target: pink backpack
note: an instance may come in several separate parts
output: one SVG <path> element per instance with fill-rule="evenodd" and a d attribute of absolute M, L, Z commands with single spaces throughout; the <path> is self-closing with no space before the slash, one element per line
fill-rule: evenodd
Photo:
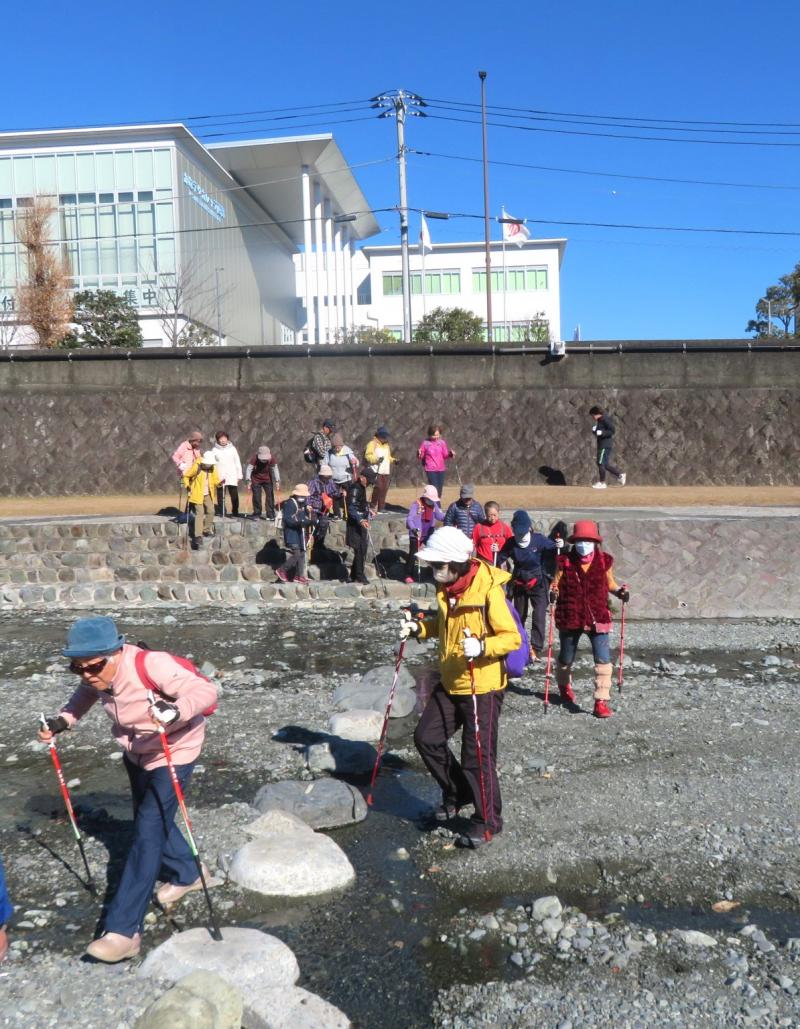
<path fill-rule="evenodd" d="M 154 691 L 169 701 L 173 700 L 164 694 L 159 686 L 149 674 L 146 668 L 146 657 L 149 649 L 140 642 L 138 645 L 140 649 L 135 656 L 135 669 L 138 676 L 147 689 Z M 206 681 L 210 681 L 207 677 L 201 674 L 192 661 L 185 657 L 168 654 L 179 666 Z M 216 712 L 218 706 L 216 703 L 202 713 L 204 717 L 209 717 Z"/>

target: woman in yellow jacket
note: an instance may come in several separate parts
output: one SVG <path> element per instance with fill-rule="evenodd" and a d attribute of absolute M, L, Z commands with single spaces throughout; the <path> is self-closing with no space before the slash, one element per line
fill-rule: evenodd
<path fill-rule="evenodd" d="M 521 646 L 521 638 L 505 597 L 505 586 L 511 575 L 472 557 L 472 541 L 455 527 L 444 527 L 435 531 L 417 557 L 431 566 L 437 586 L 437 611 L 419 622 L 407 617 L 401 628 L 401 637 L 438 638 L 441 681 L 433 692 L 415 731 L 415 744 L 429 771 L 442 789 L 443 803 L 433 813 L 433 821 L 443 825 L 455 817 L 461 808 L 471 804 L 475 809 L 467 829 L 457 841 L 460 846 L 475 849 L 484 841 L 487 828 L 494 836 L 502 831 L 502 805 L 496 766 L 498 723 L 507 684 L 504 657 Z M 487 810 L 483 809 L 469 661 L 473 661 Z M 462 729 L 460 760 L 449 750 L 448 739 Z"/>
<path fill-rule="evenodd" d="M 213 536 L 214 520 L 214 507 L 217 489 L 220 485 L 220 479 L 216 465 L 216 458 L 213 451 L 206 451 L 194 461 L 183 477 L 183 484 L 188 492 L 188 499 L 193 517 L 190 517 L 191 543 L 193 549 L 199 549 L 203 537 Z"/>

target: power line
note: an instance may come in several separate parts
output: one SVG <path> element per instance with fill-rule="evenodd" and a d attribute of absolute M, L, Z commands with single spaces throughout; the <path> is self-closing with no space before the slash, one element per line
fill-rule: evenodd
<path fill-rule="evenodd" d="M 669 125 L 702 125 L 776 128 L 800 128 L 800 123 L 770 122 L 755 122 L 681 119 L 665 119 L 654 117 L 640 117 L 629 115 L 588 114 L 584 112 L 560 112 L 534 108 L 518 107 L 494 104 L 489 106 L 489 110 L 502 110 L 560 117 L 566 118 L 570 117 L 597 120 L 601 119 L 630 122 L 651 122 Z M 426 102 L 431 103 L 461 105 L 479 111 L 481 106 L 473 102 L 438 98 L 427 98 Z"/>
<path fill-rule="evenodd" d="M 292 126 L 296 129 L 326 127 L 333 125 L 366 121 L 375 121 L 374 116 L 359 117 L 335 120 L 328 120 L 323 122 L 309 123 Z M 274 126 L 266 126 L 258 129 L 246 130 L 236 134 L 239 138 L 256 133 L 276 131 Z M 197 133 L 198 138 L 203 140 L 221 137 L 231 135 L 232 130 L 212 133 Z"/>
<path fill-rule="evenodd" d="M 585 130 L 573 130 L 491 121 L 486 124 L 499 127 L 531 132 L 626 140 L 675 142 L 675 143 L 732 146 L 795 148 L 800 147 L 800 143 L 777 141 L 689 139 L 665 136 L 649 136 L 615 133 L 592 132 Z M 451 115 L 427 114 L 427 118 L 477 125 L 481 124 L 480 120 L 455 117 Z"/>
<path fill-rule="evenodd" d="M 488 162 L 493 165 L 530 169 L 569 174 L 630 180 L 660 182 L 675 184 L 704 185 L 708 186 L 786 191 L 800 191 L 800 186 L 790 185 L 695 179 L 672 177 L 641 175 L 629 173 L 608 172 L 498 160 L 494 159 Z M 482 158 L 409 149 L 409 153 L 421 156 L 480 163 Z"/>

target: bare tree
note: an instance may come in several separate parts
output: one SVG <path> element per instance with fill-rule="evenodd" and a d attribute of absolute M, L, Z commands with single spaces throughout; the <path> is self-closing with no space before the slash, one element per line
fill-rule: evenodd
<path fill-rule="evenodd" d="M 7 349 L 14 345 L 15 340 L 19 334 L 20 330 L 20 324 L 16 312 L 0 314 L 0 349 Z"/>
<path fill-rule="evenodd" d="M 185 263 L 176 273 L 157 273 L 156 280 L 154 309 L 163 329 L 168 345 L 173 347 L 186 346 L 213 345 L 218 340 L 211 326 L 217 324 L 217 301 L 216 283 L 213 276 L 203 276 L 196 263 Z M 218 300 L 221 305 L 226 294 L 221 293 Z M 186 313 L 191 308 L 191 316 Z"/>
<path fill-rule="evenodd" d="M 16 236 L 24 251 L 25 274 L 18 287 L 18 310 L 19 322 L 30 325 L 36 334 L 40 346 L 50 348 L 56 346 L 69 331 L 72 314 L 71 274 L 68 262 L 52 236 L 52 228 L 58 209 L 49 197 L 35 197 L 30 207 L 24 208 L 18 213 L 16 221 Z"/>

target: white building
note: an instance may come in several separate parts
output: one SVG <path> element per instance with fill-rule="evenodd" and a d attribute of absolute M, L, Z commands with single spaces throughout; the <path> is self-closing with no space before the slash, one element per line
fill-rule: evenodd
<path fill-rule="evenodd" d="M 111 290 L 135 305 L 146 345 L 183 345 L 185 327 L 200 329 L 206 337 L 235 347 L 295 343 L 302 328 L 312 340 L 333 339 L 337 331 L 355 324 L 354 243 L 374 235 L 380 228 L 332 134 L 203 144 L 181 123 L 4 133 L 0 134 L 0 347 L 36 344 L 34 334 L 18 317 L 18 289 L 26 280 L 27 255 L 17 236 L 18 221 L 37 199 L 44 199 L 53 210 L 50 238 L 67 262 L 72 290 Z M 298 303 L 295 258 L 312 269 Z"/>
<path fill-rule="evenodd" d="M 491 244 L 492 280 L 492 307 L 495 342 L 530 339 L 531 323 L 546 320 L 551 340 L 561 340 L 560 297 L 560 270 L 567 239 L 530 240 L 520 246 L 495 240 Z M 410 252 L 412 324 L 416 326 L 423 316 L 437 307 L 461 307 L 486 320 L 486 280 L 484 242 L 435 243 L 424 259 L 424 283 L 422 256 L 415 245 Z M 353 264 L 358 277 L 356 318 L 357 324 L 387 329 L 401 339 L 403 322 L 402 299 L 401 251 L 399 246 L 364 246 Z"/>

